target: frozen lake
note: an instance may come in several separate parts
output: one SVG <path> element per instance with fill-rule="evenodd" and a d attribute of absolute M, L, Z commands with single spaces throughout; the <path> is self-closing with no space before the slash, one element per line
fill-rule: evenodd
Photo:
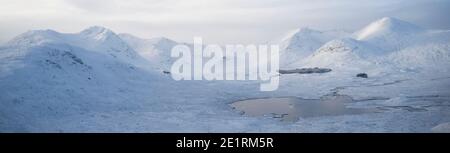
<path fill-rule="evenodd" d="M 340 95 L 335 96 L 329 96 L 319 99 L 306 99 L 295 97 L 269 98 L 253 99 L 238 101 L 231 104 L 234 109 L 241 111 L 244 115 L 251 116 L 270 116 L 274 118 L 279 118 L 283 121 L 297 121 L 299 117 L 305 118 L 308 117 L 329 116 L 346 115 L 369 113 L 373 113 L 378 111 L 377 109 L 355 108 L 351 108 L 347 107 L 347 103 L 353 102 L 353 100 L 350 96 Z"/>

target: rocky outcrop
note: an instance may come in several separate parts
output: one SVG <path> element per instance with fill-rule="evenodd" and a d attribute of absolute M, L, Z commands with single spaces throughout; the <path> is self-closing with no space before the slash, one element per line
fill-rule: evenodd
<path fill-rule="evenodd" d="M 305 68 L 289 70 L 279 70 L 278 72 L 281 74 L 290 74 L 297 73 L 302 74 L 319 73 L 326 73 L 332 71 L 331 69 L 325 68 L 320 68 L 314 67 L 316 68 Z"/>

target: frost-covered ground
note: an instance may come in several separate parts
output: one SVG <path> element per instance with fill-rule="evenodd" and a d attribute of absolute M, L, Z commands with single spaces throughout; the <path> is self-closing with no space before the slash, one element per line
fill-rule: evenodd
<path fill-rule="evenodd" d="M 167 74 L 162 73 L 172 62 L 168 54 L 171 47 L 177 43 L 166 38 L 142 39 L 125 34 L 118 35 L 107 29 L 100 27 L 93 27 L 76 34 L 63 34 L 50 30 L 30 31 L 17 37 L 0 48 L 0 132 L 7 132 L 419 132 L 446 131 L 450 117 L 450 36 L 448 31 L 427 30 L 397 19 L 383 18 L 352 34 L 339 31 L 320 32 L 311 29 L 298 31 L 281 42 L 287 47 L 282 49 L 282 68 L 319 67 L 333 68 L 332 72 L 319 74 L 295 74 L 281 75 L 279 89 L 271 92 L 260 92 L 258 81 L 175 81 Z M 378 113 L 301 118 L 295 122 L 282 122 L 270 117 L 245 117 L 228 105 L 234 101 L 252 98 L 286 97 L 318 98 L 340 94 L 350 96 L 355 100 L 347 107 L 368 108 L 378 108 Z M 356 73 L 366 72 L 370 78 L 357 78 Z"/>

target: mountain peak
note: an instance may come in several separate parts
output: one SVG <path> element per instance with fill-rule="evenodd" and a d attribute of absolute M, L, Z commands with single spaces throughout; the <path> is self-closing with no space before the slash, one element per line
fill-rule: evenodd
<path fill-rule="evenodd" d="M 322 33 L 321 31 L 307 27 L 302 27 L 297 29 L 291 34 L 293 35 L 306 34 L 321 33 Z"/>
<path fill-rule="evenodd" d="M 367 40 L 376 37 L 385 35 L 398 34 L 400 35 L 405 34 L 413 34 L 424 30 L 420 27 L 411 23 L 396 18 L 390 17 L 384 17 L 371 23 L 365 27 L 361 30 L 357 32 L 355 36 L 357 40 Z"/>
<path fill-rule="evenodd" d="M 7 42 L 7 45 L 27 45 L 40 44 L 48 42 L 54 42 L 59 40 L 61 35 L 62 34 L 58 32 L 53 30 L 48 29 L 46 30 L 30 30 L 17 36 L 11 40 Z"/>
<path fill-rule="evenodd" d="M 384 17 L 372 23 L 371 25 L 376 26 L 378 26 L 380 28 L 389 28 L 393 29 L 398 28 L 415 28 L 419 29 L 421 27 L 418 27 L 418 26 L 408 22 L 395 18 L 391 17 Z"/>
<path fill-rule="evenodd" d="M 103 40 L 113 35 L 115 35 L 115 33 L 111 30 L 107 28 L 100 26 L 92 26 L 80 32 L 80 35 L 87 37 L 89 37 L 93 38 L 97 40 Z"/>
<path fill-rule="evenodd" d="M 98 33 L 106 31 L 112 31 L 107 28 L 102 26 L 91 26 L 83 30 L 83 32 L 94 32 Z"/>

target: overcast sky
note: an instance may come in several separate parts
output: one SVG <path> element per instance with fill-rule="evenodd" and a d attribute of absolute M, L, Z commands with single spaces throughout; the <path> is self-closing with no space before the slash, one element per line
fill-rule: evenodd
<path fill-rule="evenodd" d="M 4 42 L 25 31 L 39 29 L 52 29 L 62 32 L 77 32 L 87 27 L 95 25 L 104 26 L 118 33 L 128 33 L 145 38 L 164 36 L 179 41 L 191 42 L 193 36 L 202 36 L 206 43 L 261 43 L 279 37 L 292 30 L 301 27 L 308 27 L 323 30 L 335 29 L 356 30 L 373 21 L 385 16 L 394 17 L 414 23 L 425 28 L 440 29 L 450 29 L 450 0 L 317 0 L 313 1 L 309 0 L 0 0 L 0 42 Z"/>

